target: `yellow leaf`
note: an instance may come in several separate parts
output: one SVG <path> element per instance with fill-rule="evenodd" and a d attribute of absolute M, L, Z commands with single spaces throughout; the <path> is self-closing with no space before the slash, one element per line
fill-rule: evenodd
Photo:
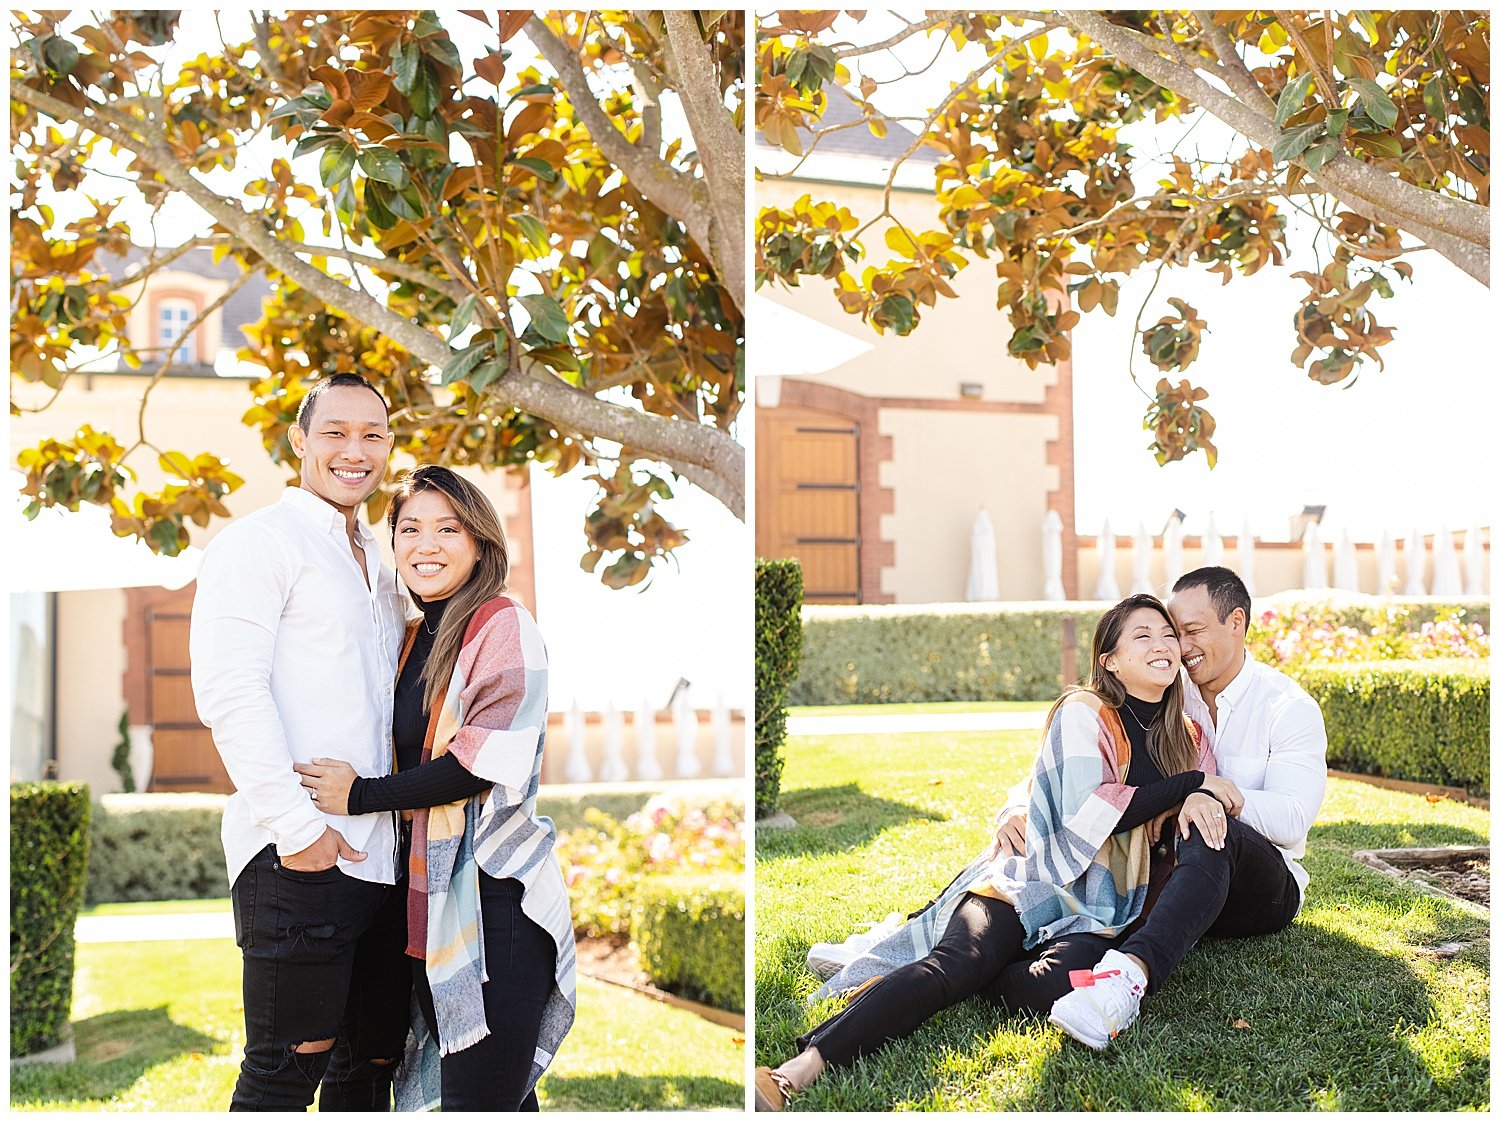
<path fill-rule="evenodd" d="M 916 246 L 909 234 L 899 226 L 892 226 L 887 231 L 885 237 L 886 244 L 895 252 L 909 258 L 915 258 L 917 250 Z"/>

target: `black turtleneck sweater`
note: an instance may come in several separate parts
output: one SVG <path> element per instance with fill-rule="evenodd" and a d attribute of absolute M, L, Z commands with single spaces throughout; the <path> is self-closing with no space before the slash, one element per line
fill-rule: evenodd
<path fill-rule="evenodd" d="M 471 774 L 451 752 L 423 764 L 422 755 L 430 713 L 424 703 L 425 684 L 421 679 L 448 601 L 444 600 L 420 603 L 424 616 L 395 688 L 393 715 L 393 736 L 397 771 L 388 777 L 354 779 L 348 797 L 348 813 L 353 814 L 431 807 L 467 798 L 489 789 L 492 784 Z"/>
<path fill-rule="evenodd" d="M 1131 746 L 1131 757 L 1128 772 L 1129 785 L 1134 792 L 1114 831 L 1120 833 L 1141 825 L 1184 800 L 1187 796 L 1200 788 L 1205 778 L 1204 771 L 1195 770 L 1168 777 L 1163 776 L 1148 747 L 1149 730 L 1161 716 L 1162 702 L 1148 702 L 1128 694 L 1118 712 Z"/>

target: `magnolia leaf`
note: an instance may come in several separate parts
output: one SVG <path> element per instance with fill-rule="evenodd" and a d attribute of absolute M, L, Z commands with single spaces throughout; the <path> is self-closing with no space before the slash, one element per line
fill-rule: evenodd
<path fill-rule="evenodd" d="M 354 165 L 356 158 L 355 150 L 349 142 L 336 138 L 325 149 L 319 165 L 320 179 L 325 188 L 331 188 L 348 177 Z"/>
<path fill-rule="evenodd" d="M 518 301 L 526 310 L 530 318 L 530 328 L 547 341 L 555 343 L 564 343 L 568 337 L 569 325 L 567 317 L 560 304 L 554 298 L 544 295 L 521 296 Z"/>
<path fill-rule="evenodd" d="M 1318 136 L 1324 133 L 1325 127 L 1323 121 L 1304 125 L 1282 132 L 1273 149 L 1272 155 L 1275 162 L 1282 163 L 1294 159 L 1309 147 Z"/>
<path fill-rule="evenodd" d="M 441 370 L 438 384 L 444 386 L 465 378 L 475 367 L 483 356 L 492 349 L 493 340 L 489 337 L 454 354 Z"/>
<path fill-rule="evenodd" d="M 534 216 L 527 214 L 514 214 L 511 219 L 521 231 L 524 238 L 539 254 L 544 254 L 550 251 L 550 238 L 546 225 Z"/>
<path fill-rule="evenodd" d="M 557 178 L 557 170 L 545 160 L 537 157 L 519 157 L 509 161 L 514 164 L 525 168 L 531 171 L 548 183 L 554 182 Z"/>
<path fill-rule="evenodd" d="M 1325 137 L 1316 144 L 1308 148 L 1302 155 L 1309 171 L 1316 174 L 1324 165 L 1338 153 L 1338 143 L 1332 136 Z"/>
<path fill-rule="evenodd" d="M 477 303 L 477 294 L 470 294 L 456 308 L 449 326 L 449 339 L 454 338 L 462 334 L 470 326 Z"/>
<path fill-rule="evenodd" d="M 359 165 L 370 178 L 400 188 L 407 184 L 407 173 L 398 156 L 389 148 L 382 146 L 369 146 L 359 153 L 358 160 Z"/>
<path fill-rule="evenodd" d="M 1275 111 L 1275 125 L 1280 128 L 1303 107 L 1313 82 L 1313 75 L 1308 73 L 1299 76 L 1288 83 L 1277 100 Z"/>
<path fill-rule="evenodd" d="M 1398 109 L 1388 94 L 1373 80 L 1360 77 L 1352 77 L 1347 80 L 1348 85 L 1360 95 L 1360 102 L 1364 112 L 1370 119 L 1382 128 L 1390 129 L 1395 123 L 1398 116 Z"/>

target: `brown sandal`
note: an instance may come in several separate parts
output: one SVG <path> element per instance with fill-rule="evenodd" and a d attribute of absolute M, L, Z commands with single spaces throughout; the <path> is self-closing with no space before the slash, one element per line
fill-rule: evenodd
<path fill-rule="evenodd" d="M 794 1089 L 789 1079 L 780 1073 L 766 1067 L 757 1067 L 754 1072 L 755 1112 L 779 1112 L 785 1109 L 794 1093 Z"/>

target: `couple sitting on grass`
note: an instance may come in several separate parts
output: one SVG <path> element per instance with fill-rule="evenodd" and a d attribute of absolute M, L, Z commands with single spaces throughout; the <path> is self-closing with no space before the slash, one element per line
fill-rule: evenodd
<path fill-rule="evenodd" d="M 1156 992 L 1202 936 L 1243 937 L 1277 932 L 1293 921 L 1309 880 L 1298 862 L 1324 795 L 1326 738 L 1319 706 L 1291 679 L 1249 657 L 1244 643 L 1252 603 L 1242 580 L 1227 568 L 1197 569 L 1176 581 L 1169 607 L 1150 595 L 1132 595 L 1105 613 L 1094 634 L 1088 685 L 1067 690 L 1050 712 L 1034 772 L 997 816 L 995 841 L 934 900 L 894 930 L 840 947 L 816 946 L 808 964 L 820 973 L 837 970 L 812 999 L 848 993 L 847 1007 L 797 1039 L 801 1052 L 776 1068 L 755 1070 L 756 1110 L 781 1110 L 829 1066 L 841 1067 L 913 1032 L 933 1014 L 977 994 L 1012 1012 L 1041 1014 L 1081 1043 L 1100 1050 L 1135 1021 L 1144 993 Z"/>

